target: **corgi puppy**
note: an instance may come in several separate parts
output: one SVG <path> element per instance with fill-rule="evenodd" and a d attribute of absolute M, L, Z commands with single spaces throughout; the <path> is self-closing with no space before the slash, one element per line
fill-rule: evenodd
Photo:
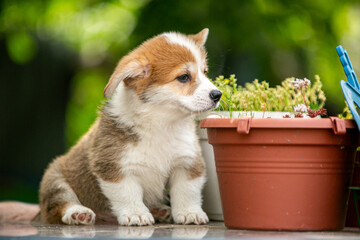
<path fill-rule="evenodd" d="M 205 180 L 205 168 L 195 129 L 194 114 L 216 108 L 222 93 L 205 77 L 208 70 L 204 45 L 208 35 L 208 28 L 194 35 L 188 35 L 172 32 L 161 34 L 145 42 L 120 60 L 103 93 L 107 99 L 99 116 L 90 129 L 68 153 L 55 159 L 47 168 L 40 185 L 40 194 L 41 218 L 45 223 L 64 224 L 92 224 L 97 220 L 114 218 L 121 225 L 152 225 L 156 220 L 165 221 L 172 217 L 173 222 L 180 224 L 207 224 L 208 218 L 201 207 L 202 202 L 201 193 Z M 162 204 L 168 188 L 169 190 L 171 207 Z"/>

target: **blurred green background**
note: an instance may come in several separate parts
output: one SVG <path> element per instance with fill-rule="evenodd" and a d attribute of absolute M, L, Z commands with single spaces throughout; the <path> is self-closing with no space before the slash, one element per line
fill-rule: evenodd
<path fill-rule="evenodd" d="M 320 74 L 327 97 L 326 107 L 331 115 L 341 113 L 344 106 L 344 99 L 338 82 L 345 77 L 334 47 L 340 44 L 348 51 L 356 72 L 360 75 L 360 4 L 356 1 L 315 0 L 293 1 L 278 0 L 228 1 L 149 0 L 1 0 L 0 19 L 0 102 L 1 106 L 0 131 L 0 200 L 16 200 L 37 202 L 37 189 L 42 173 L 52 158 L 65 152 L 89 127 L 95 118 L 98 107 L 104 99 L 102 95 L 103 89 L 117 62 L 121 57 L 146 39 L 165 31 L 178 31 L 186 33 L 196 33 L 206 27 L 211 30 L 206 46 L 209 53 L 209 75 L 212 79 L 221 74 L 226 75 L 236 73 L 239 85 L 257 79 L 270 81 L 271 87 L 291 76 L 313 79 L 315 74 Z"/>

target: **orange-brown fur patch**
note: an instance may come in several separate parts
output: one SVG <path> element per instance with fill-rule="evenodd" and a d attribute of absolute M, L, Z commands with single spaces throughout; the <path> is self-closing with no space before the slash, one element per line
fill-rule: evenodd
<path fill-rule="evenodd" d="M 198 140 L 197 142 L 196 140 L 195 145 L 197 152 L 197 156 L 194 158 L 192 163 L 189 168 L 185 169 L 187 170 L 188 177 L 191 179 L 193 179 L 204 176 L 206 174 L 205 167 L 205 162 L 201 153 L 201 149 Z"/>
<path fill-rule="evenodd" d="M 186 89 L 185 95 L 192 95 L 195 91 L 199 85 L 199 82 L 195 81 L 191 83 L 190 83 L 188 87 Z"/>
<path fill-rule="evenodd" d="M 199 46 L 203 46 L 205 43 L 206 42 L 209 31 L 209 30 L 210 29 L 206 28 L 204 29 L 200 32 L 196 34 L 191 34 L 186 36 L 191 39 Z"/>
<path fill-rule="evenodd" d="M 145 90 L 152 86 L 160 86 L 171 82 L 176 81 L 176 77 L 180 75 L 180 73 L 183 69 L 184 63 L 190 63 L 197 64 L 195 59 L 190 50 L 183 46 L 173 44 L 168 42 L 165 36 L 160 36 L 143 43 L 140 47 L 136 49 L 128 56 L 131 58 L 126 61 L 140 61 L 137 59 L 147 59 L 142 61 L 142 67 L 150 67 L 149 74 L 150 75 L 145 77 L 141 76 L 133 78 L 129 78 L 124 80 L 126 86 L 133 88 L 138 95 L 141 96 Z M 184 84 L 179 86 L 179 88 L 185 88 L 179 91 L 184 95 L 189 95 L 193 93 L 198 85 L 196 82 L 196 73 L 195 70 L 192 74 L 194 79 L 189 85 Z M 206 53 L 204 49 L 199 46 L 201 52 L 203 57 L 206 58 Z M 119 64 L 116 71 L 120 71 L 124 64 Z"/>
<path fill-rule="evenodd" d="M 65 191 L 64 189 L 58 188 L 51 188 L 43 193 L 43 195 L 40 200 L 40 203 L 43 209 L 43 211 L 41 211 L 42 217 L 43 220 L 48 223 L 61 224 L 63 224 L 62 223 L 61 219 L 65 211 L 66 206 L 67 202 L 58 197 L 59 195 L 64 193 Z"/>
<path fill-rule="evenodd" d="M 194 161 L 190 168 L 188 169 L 187 170 L 188 174 L 190 179 L 194 179 L 199 177 L 204 176 L 205 172 L 205 163 L 203 158 L 199 155 Z"/>
<path fill-rule="evenodd" d="M 192 95 L 195 91 L 199 85 L 199 83 L 197 80 L 198 75 L 198 71 L 196 63 L 190 62 L 191 63 L 186 63 L 182 66 L 174 70 L 173 75 L 174 76 L 179 76 L 183 74 L 189 74 L 191 77 L 191 81 L 185 83 L 181 83 L 181 82 L 175 80 L 170 83 L 175 93 L 176 91 L 179 95 L 184 96 Z"/>
<path fill-rule="evenodd" d="M 186 83 L 182 83 L 177 81 L 173 81 L 175 82 L 170 83 L 173 90 L 179 94 L 179 95 L 184 96 L 192 95 L 195 91 L 199 84 L 198 82 L 194 81 L 193 81 Z"/>

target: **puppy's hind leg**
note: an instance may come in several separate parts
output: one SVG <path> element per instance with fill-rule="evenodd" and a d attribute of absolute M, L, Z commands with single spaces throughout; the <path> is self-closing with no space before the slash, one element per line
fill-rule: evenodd
<path fill-rule="evenodd" d="M 64 177 L 56 166 L 56 161 L 46 171 L 40 186 L 40 198 L 41 216 L 42 220 L 47 223 L 58 224 L 83 224 L 87 225 L 95 223 L 95 213 L 90 209 L 82 205 L 81 204 L 76 195 L 72 189 L 66 181 Z"/>
<path fill-rule="evenodd" d="M 153 216 L 155 219 L 157 221 L 161 223 L 170 223 L 172 219 L 171 213 L 171 209 L 169 206 L 165 205 L 159 205 L 159 206 L 151 208 L 150 211 Z"/>
<path fill-rule="evenodd" d="M 68 224 L 82 224 L 87 225 L 94 224 L 95 220 L 95 213 L 90 209 L 79 204 L 76 204 L 72 205 L 68 205 L 62 218 L 62 222 Z"/>

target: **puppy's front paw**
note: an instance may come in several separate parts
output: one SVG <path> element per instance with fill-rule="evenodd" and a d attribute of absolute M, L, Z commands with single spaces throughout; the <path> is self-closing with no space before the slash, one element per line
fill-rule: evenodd
<path fill-rule="evenodd" d="M 150 212 L 132 212 L 134 213 L 120 214 L 120 216 L 118 218 L 118 222 L 120 225 L 127 226 L 142 226 L 151 225 L 155 223 L 155 221 L 153 217 Z"/>
<path fill-rule="evenodd" d="M 62 222 L 66 224 L 78 224 L 89 225 L 94 224 L 95 220 L 95 213 L 90 209 L 81 205 L 72 205 L 66 209 L 65 213 L 62 218 Z"/>
<path fill-rule="evenodd" d="M 189 210 L 179 211 L 175 213 L 173 213 L 173 218 L 175 223 L 180 224 L 195 224 L 199 225 L 202 224 L 206 224 L 210 221 L 209 220 L 206 214 L 202 209 L 194 211 Z"/>

